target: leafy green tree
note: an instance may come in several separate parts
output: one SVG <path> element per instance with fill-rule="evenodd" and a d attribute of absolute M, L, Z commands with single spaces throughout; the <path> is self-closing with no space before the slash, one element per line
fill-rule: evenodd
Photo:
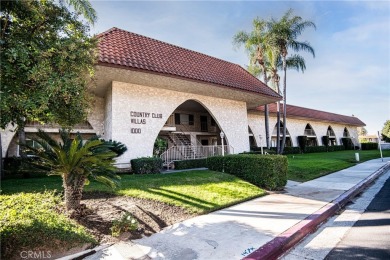
<path fill-rule="evenodd" d="M 357 129 L 358 131 L 358 135 L 361 136 L 366 136 L 367 135 L 367 131 L 366 128 L 362 127 L 358 127 Z"/>
<path fill-rule="evenodd" d="M 89 179 L 92 178 L 112 188 L 116 187 L 120 178 L 116 173 L 115 158 L 123 154 L 127 149 L 123 144 L 113 141 L 105 141 L 101 139 L 93 138 L 84 142 L 79 134 L 72 140 L 69 130 L 60 130 L 61 141 L 57 141 L 48 134 L 41 130 L 31 139 L 36 142 L 37 146 L 27 145 L 26 153 L 38 157 L 30 163 L 41 169 L 46 171 L 51 175 L 61 175 L 63 182 L 65 206 L 67 210 L 71 214 L 80 207 L 80 203 L 84 186 L 89 183 Z"/>
<path fill-rule="evenodd" d="M 93 75 L 93 66 L 97 57 L 95 49 L 97 41 L 89 36 L 89 26 L 78 20 L 78 15 L 71 12 L 63 5 L 51 0 L 44 1 L 36 0 L 22 0 L 18 1 L 4 1 L 1 5 L 1 30 L 0 34 L 1 62 L 1 82 L 0 127 L 4 129 L 9 124 L 16 125 L 21 145 L 25 143 L 25 137 L 24 128 L 27 120 L 37 120 L 45 123 L 54 121 L 68 127 L 85 120 L 90 104 L 90 99 L 87 89 Z M 70 4 L 81 3 L 74 8 L 80 11 L 87 1 L 68 0 Z"/>
<path fill-rule="evenodd" d="M 315 53 L 313 48 L 311 46 L 307 41 L 303 42 L 297 40 L 306 28 L 311 27 L 316 28 L 315 24 L 311 21 L 303 20 L 302 17 L 293 15 L 293 10 L 289 9 L 282 17 L 280 20 L 271 19 L 269 25 L 269 29 L 271 45 L 278 49 L 282 59 L 283 75 L 283 124 L 283 138 L 280 153 L 284 153 L 283 152 L 285 146 L 286 138 L 286 129 L 287 125 L 286 118 L 286 95 L 287 86 L 286 82 L 287 60 L 288 50 L 291 49 L 295 52 L 304 51 L 311 53 L 315 58 Z M 302 64 L 303 58 L 299 56 L 300 63 Z"/>
<path fill-rule="evenodd" d="M 384 126 L 383 126 L 381 134 L 382 134 L 382 139 L 386 142 L 390 142 L 390 120 L 387 120 L 384 124 Z"/>

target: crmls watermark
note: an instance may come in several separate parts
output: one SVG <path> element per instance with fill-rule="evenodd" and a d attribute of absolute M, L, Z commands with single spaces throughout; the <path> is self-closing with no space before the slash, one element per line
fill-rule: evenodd
<path fill-rule="evenodd" d="M 23 259 L 50 259 L 52 257 L 51 252 L 52 251 L 33 251 L 29 250 L 31 251 L 21 251 L 20 253 L 20 257 Z"/>

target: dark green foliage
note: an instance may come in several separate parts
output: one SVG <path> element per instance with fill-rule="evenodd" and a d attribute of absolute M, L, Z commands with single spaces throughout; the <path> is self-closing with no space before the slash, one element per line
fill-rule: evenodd
<path fill-rule="evenodd" d="M 327 147 L 325 146 L 307 146 L 305 152 L 308 153 L 312 153 L 327 152 Z"/>
<path fill-rule="evenodd" d="M 284 154 L 297 154 L 301 153 L 301 151 L 299 147 L 285 147 L 283 153 Z M 246 152 L 244 153 L 255 154 L 261 154 L 261 148 L 259 147 L 251 147 L 251 152 Z M 263 149 L 263 151 L 268 153 L 271 154 L 275 154 L 276 152 L 276 147 L 272 147 L 269 149 L 268 150 L 265 146 Z"/>
<path fill-rule="evenodd" d="M 162 167 L 162 159 L 158 157 L 141 157 L 143 158 L 132 159 L 131 162 L 132 171 L 136 174 L 150 174 L 161 173 Z"/>
<path fill-rule="evenodd" d="M 240 154 L 238 155 L 232 155 L 211 157 L 207 158 L 207 165 L 210 170 L 221 171 L 234 175 L 257 186 L 271 190 L 275 190 L 283 188 L 287 182 L 287 165 L 288 167 L 287 157 L 279 155 L 266 155 L 244 154 Z"/>
<path fill-rule="evenodd" d="M 1 223 L 0 227 L 1 241 L 1 259 L 16 259 L 20 254 L 21 250 L 42 250 L 43 247 L 46 251 L 52 251 L 61 250 L 78 246 L 88 243 L 97 244 L 96 240 L 87 232 L 85 228 L 70 220 L 65 215 L 58 213 L 58 207 L 61 202 L 60 196 L 54 195 L 54 192 L 45 192 L 43 193 L 19 193 L 12 195 L 0 195 L 0 215 Z"/>
<path fill-rule="evenodd" d="M 284 154 L 299 154 L 301 151 L 299 147 L 285 147 L 283 153 Z"/>
<path fill-rule="evenodd" d="M 178 161 L 174 161 L 174 167 L 176 170 L 185 169 L 189 169 L 198 168 L 207 167 L 207 160 L 205 159 L 195 159 L 191 160 L 186 160 Z"/>
<path fill-rule="evenodd" d="M 354 145 L 351 139 L 352 138 L 346 137 L 342 138 L 341 139 L 342 143 L 346 151 L 347 150 L 352 150 L 354 149 Z"/>
<path fill-rule="evenodd" d="M 329 146 L 329 136 L 322 136 L 322 141 L 324 146 L 327 147 Z"/>
<path fill-rule="evenodd" d="M 77 15 L 56 1 L 20 0 L 18 1 L 1 1 L 1 8 L 0 56 L 1 64 L 1 80 L 0 125 L 3 129 L 7 124 L 17 124 L 19 128 L 23 128 L 25 120 L 38 120 L 42 122 L 48 122 L 55 121 L 61 125 L 69 127 L 84 120 L 87 116 L 91 101 L 88 88 L 91 84 L 90 80 L 93 75 L 95 61 L 97 56 L 95 51 L 97 40 L 89 36 L 89 27 L 81 21 Z"/>
<path fill-rule="evenodd" d="M 384 125 L 381 132 L 382 136 L 382 139 L 386 142 L 390 142 L 390 120 L 387 120 L 384 124 Z"/>
<path fill-rule="evenodd" d="M 163 139 L 164 138 L 157 137 L 155 141 L 154 146 L 153 152 L 154 156 L 159 156 L 164 152 L 166 151 L 168 147 L 168 143 L 167 140 Z"/>
<path fill-rule="evenodd" d="M 364 150 L 374 150 L 378 149 L 378 143 L 368 142 L 370 143 L 362 143 L 361 145 L 361 149 Z"/>
<path fill-rule="evenodd" d="M 329 146 L 328 148 L 328 152 L 339 151 L 344 151 L 345 149 L 346 148 L 342 145 L 335 145 L 333 146 Z"/>
<path fill-rule="evenodd" d="M 29 157 L 25 158 L 17 157 L 6 157 L 3 162 L 4 172 L 6 176 L 22 174 L 26 172 L 34 174 L 39 173 L 43 173 L 45 172 L 41 170 L 36 167 L 32 167 L 31 163 L 32 164 L 38 164 L 39 158 L 35 157 Z"/>
<path fill-rule="evenodd" d="M 298 136 L 298 144 L 302 152 L 305 152 L 306 148 L 305 150 L 307 143 L 307 136 Z"/>

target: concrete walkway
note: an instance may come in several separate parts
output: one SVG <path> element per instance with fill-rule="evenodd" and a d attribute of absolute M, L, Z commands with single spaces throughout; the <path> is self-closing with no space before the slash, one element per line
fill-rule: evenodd
<path fill-rule="evenodd" d="M 373 178 L 372 174 L 380 175 L 378 171 L 385 171 L 390 168 L 390 158 L 385 158 L 383 163 L 380 159 L 372 160 L 314 180 L 303 183 L 289 182 L 284 193 L 277 193 L 262 197 L 205 215 L 195 217 L 166 228 L 161 232 L 142 239 L 119 243 L 100 251 L 85 259 L 179 259 L 183 260 L 196 259 L 214 260 L 221 259 L 261 259 L 262 253 L 258 248 L 267 245 L 268 249 L 279 245 L 272 242 L 282 234 L 293 234 L 289 231 L 293 227 L 301 226 L 296 230 L 303 229 L 311 220 L 311 216 L 324 214 L 318 213 L 321 209 L 330 207 L 341 197 L 349 199 L 356 194 L 350 191 L 357 187 L 364 188 L 361 184 L 368 181 L 367 177 Z"/>

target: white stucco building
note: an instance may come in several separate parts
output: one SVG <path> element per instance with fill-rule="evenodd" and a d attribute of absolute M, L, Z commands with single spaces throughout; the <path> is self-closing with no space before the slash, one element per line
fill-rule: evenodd
<path fill-rule="evenodd" d="M 99 61 L 96 67 L 96 85 L 91 88 L 94 99 L 94 105 L 87 122 L 76 126 L 74 132 L 78 131 L 88 136 L 96 134 L 106 139 L 112 139 L 124 143 L 129 150 L 118 159 L 118 164 L 126 167 L 132 158 L 152 156 L 154 144 L 157 137 L 165 139 L 168 143 L 171 152 L 165 154 L 164 160 L 192 158 L 219 154 L 223 151 L 229 153 L 239 153 L 250 150 L 250 145 L 265 145 L 264 115 L 262 105 L 274 103 L 282 97 L 238 65 L 163 42 L 115 28 L 99 35 Z M 360 119 L 292 106 L 287 106 L 287 126 L 290 145 L 297 146 L 296 136 L 305 135 L 310 137 L 313 145 L 322 145 L 321 136 L 330 134 L 333 144 L 340 144 L 340 138 L 346 135 L 357 137 L 357 126 L 364 126 Z M 17 136 L 11 127 L 1 131 L 4 156 L 18 156 Z M 42 126 L 33 122 L 28 122 L 26 129 L 27 138 L 37 131 L 37 127 L 45 129 L 50 132 L 58 133 L 58 126 Z M 272 133 L 276 124 L 274 105 L 271 105 L 270 132 Z M 225 133 L 222 141 L 221 132 Z"/>

